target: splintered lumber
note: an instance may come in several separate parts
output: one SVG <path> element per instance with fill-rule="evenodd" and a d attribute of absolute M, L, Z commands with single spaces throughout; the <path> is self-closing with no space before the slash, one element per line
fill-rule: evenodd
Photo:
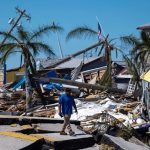
<path fill-rule="evenodd" d="M 72 58 L 77 56 L 90 50 L 96 47 L 97 47 L 103 43 L 101 42 L 97 42 L 99 43 L 93 44 L 93 45 L 88 47 L 88 48 L 83 49 L 67 57 L 54 64 L 49 67 L 46 68 L 53 68 L 60 64 L 61 64 L 71 59 Z"/>
<path fill-rule="evenodd" d="M 75 81 L 62 79 L 58 78 L 52 78 L 44 77 L 36 78 L 35 76 L 35 79 L 40 81 L 41 82 L 49 83 L 50 82 L 65 84 L 79 87 L 80 88 L 84 88 L 96 90 L 106 90 L 107 88 L 108 92 L 114 92 L 122 93 L 126 92 L 120 89 L 108 87 L 100 85 L 93 84 L 83 83 Z"/>

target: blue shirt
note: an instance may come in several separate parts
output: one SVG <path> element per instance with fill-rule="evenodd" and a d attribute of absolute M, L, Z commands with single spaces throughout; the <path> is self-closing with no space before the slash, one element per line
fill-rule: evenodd
<path fill-rule="evenodd" d="M 62 111 L 63 115 L 71 115 L 72 113 L 72 108 L 75 104 L 74 99 L 71 95 L 63 94 L 60 96 L 59 103 L 61 106 Z"/>

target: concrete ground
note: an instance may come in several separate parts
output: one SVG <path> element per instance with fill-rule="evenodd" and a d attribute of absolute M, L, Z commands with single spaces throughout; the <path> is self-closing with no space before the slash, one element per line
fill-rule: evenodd
<path fill-rule="evenodd" d="M 28 146 L 34 145 L 34 143 L 40 139 L 45 139 L 46 142 L 54 146 L 55 150 L 59 150 L 63 149 L 67 150 L 85 148 L 90 147 L 94 145 L 94 138 L 90 135 L 89 135 L 78 129 L 76 125 L 72 124 L 71 125 L 72 129 L 75 133 L 75 136 L 65 135 L 60 135 L 59 132 L 60 132 L 62 127 L 62 123 L 37 123 L 39 124 L 25 125 L 21 126 L 17 124 L 9 125 L 1 125 L 0 128 L 0 146 L 1 144 L 0 150 L 14 150 L 21 149 Z M 32 132 L 29 135 L 21 133 L 22 130 L 26 129 L 26 131 L 29 131 L 27 130 L 32 128 L 31 127 L 35 129 L 37 132 L 38 133 L 33 132 L 35 134 L 31 134 Z M 24 132 L 26 133 L 28 133 L 28 132 Z"/>
<path fill-rule="evenodd" d="M 1 135 L 0 136 L 0 150 L 18 150 L 25 147 L 30 145 L 34 143 L 33 141 L 26 140 L 12 137 Z"/>

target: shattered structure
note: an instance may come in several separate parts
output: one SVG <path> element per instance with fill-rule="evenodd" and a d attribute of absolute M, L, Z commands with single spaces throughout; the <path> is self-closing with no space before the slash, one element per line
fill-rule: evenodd
<path fill-rule="evenodd" d="M 12 141 L 18 144 L 14 145 L 14 149 L 47 149 L 66 150 L 87 148 L 104 150 L 110 148 L 110 149 L 123 150 L 121 149 L 129 150 L 133 148 L 133 146 L 140 150 L 148 150 L 150 144 L 149 129 L 150 125 L 149 118 L 149 113 L 147 113 L 149 101 L 147 101 L 147 108 L 143 105 L 143 101 L 141 101 L 142 93 L 139 89 L 136 89 L 136 84 L 132 83 L 132 75 L 129 74 L 125 65 L 123 62 L 112 62 L 112 86 L 101 85 L 103 79 L 107 71 L 107 67 L 105 59 L 103 56 L 96 57 L 85 60 L 75 57 L 99 45 L 98 43 L 80 51 L 66 58 L 52 63 L 47 63 L 52 60 L 41 61 L 42 69 L 38 71 L 37 76 L 32 77 L 33 82 L 35 81 L 39 83 L 43 96 L 44 106 L 39 95 L 33 86 L 32 103 L 32 107 L 27 110 L 26 105 L 25 78 L 23 74 L 19 79 L 12 83 L 2 86 L 0 92 L 0 137 L 5 139 L 5 141 L 14 140 Z M 58 132 L 60 131 L 60 125 L 63 121 L 58 114 L 58 102 L 60 94 L 63 93 L 64 89 L 68 87 L 72 89 L 72 93 L 74 96 L 78 111 L 78 114 L 73 113 L 71 117 L 73 128 L 76 132 L 76 136 L 72 137 L 68 136 L 60 136 Z M 3 150 L 9 150 L 9 144 L 0 140 L 3 144 Z M 144 76 L 142 80 L 146 80 Z M 146 87 L 144 92 L 147 92 Z"/>

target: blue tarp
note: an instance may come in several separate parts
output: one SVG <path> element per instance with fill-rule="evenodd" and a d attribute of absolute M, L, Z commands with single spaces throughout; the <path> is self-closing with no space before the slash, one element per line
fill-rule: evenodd
<path fill-rule="evenodd" d="M 57 74 L 55 70 L 51 70 L 53 71 L 49 71 L 47 74 L 47 77 L 57 77 Z"/>
<path fill-rule="evenodd" d="M 25 83 L 25 76 L 24 76 L 11 88 L 14 90 L 15 90 L 19 87 Z"/>
<path fill-rule="evenodd" d="M 71 80 L 71 77 L 67 74 L 65 74 L 64 79 L 69 80 Z"/>
<path fill-rule="evenodd" d="M 42 87 L 46 90 L 50 90 L 54 89 L 61 90 L 63 86 L 61 84 L 53 83 L 48 83 L 50 84 L 46 84 L 46 86 Z"/>
<path fill-rule="evenodd" d="M 56 89 L 61 90 L 62 89 L 62 85 L 60 84 L 54 83 L 50 83 L 48 84 L 44 84 L 46 85 L 42 87 L 46 90 L 48 90 Z M 49 71 L 47 74 L 47 77 L 56 77 L 57 78 L 58 77 L 56 71 L 55 70 L 51 70 L 53 71 Z"/>

